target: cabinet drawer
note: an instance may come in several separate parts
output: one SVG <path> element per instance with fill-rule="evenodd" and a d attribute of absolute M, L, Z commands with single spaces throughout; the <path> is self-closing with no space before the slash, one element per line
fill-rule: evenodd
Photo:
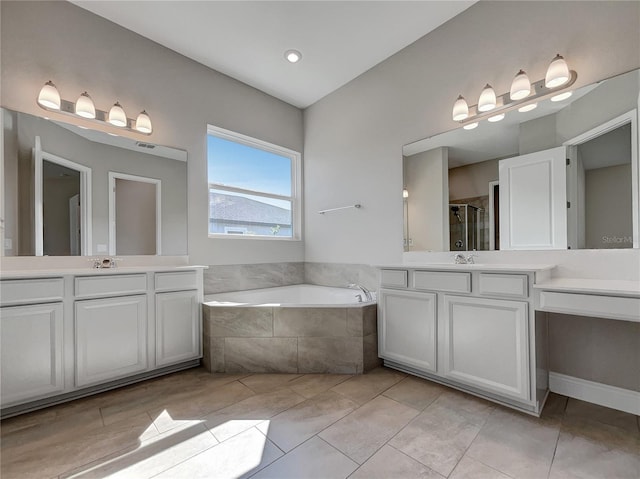
<path fill-rule="evenodd" d="M 197 278 L 196 271 L 182 271 L 178 272 L 171 272 L 155 273 L 155 287 L 156 291 L 186 290 L 191 289 L 197 289 Z"/>
<path fill-rule="evenodd" d="M 450 292 L 467 293 L 471 292 L 471 274 L 464 272 L 445 272 L 423 271 L 415 271 L 414 276 L 414 285 L 415 289 L 424 290 Z"/>
<path fill-rule="evenodd" d="M 479 293 L 483 295 L 488 295 L 508 297 L 528 298 L 528 275 L 509 274 L 480 273 L 478 289 Z"/>
<path fill-rule="evenodd" d="M 381 285 L 384 287 L 395 287 L 406 288 L 408 275 L 406 270 L 381 270 Z"/>
<path fill-rule="evenodd" d="M 640 322 L 640 298 L 605 296 L 601 296 L 590 294 L 581 294 L 545 291 L 540 292 L 540 310 L 545 311 L 562 313 L 622 320 Z"/>
<path fill-rule="evenodd" d="M 2 280 L 0 283 L 0 296 L 3 306 L 31 303 L 36 303 L 58 301 L 62 300 L 64 295 L 64 284 L 62 278 L 44 278 L 38 279 Z"/>
<path fill-rule="evenodd" d="M 107 296 L 123 294 L 145 293 L 147 289 L 147 283 L 146 274 L 118 274 L 120 275 L 75 277 L 75 295 L 77 298 L 88 297 Z"/>

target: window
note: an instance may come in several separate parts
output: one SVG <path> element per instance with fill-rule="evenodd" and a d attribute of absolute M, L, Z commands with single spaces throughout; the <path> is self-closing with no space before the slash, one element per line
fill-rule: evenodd
<path fill-rule="evenodd" d="M 215 127 L 209 125 L 207 141 L 208 161 L 209 213 L 208 234 L 212 236 L 277 238 L 282 239 L 300 239 L 300 153 L 242 135 Z"/>

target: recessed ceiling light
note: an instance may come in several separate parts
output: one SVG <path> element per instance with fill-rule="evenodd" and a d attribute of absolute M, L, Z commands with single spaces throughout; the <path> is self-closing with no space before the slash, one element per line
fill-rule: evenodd
<path fill-rule="evenodd" d="M 287 50 L 284 55 L 285 59 L 291 63 L 295 63 L 299 62 L 302 58 L 302 54 L 298 51 L 293 49 L 289 50 Z"/>

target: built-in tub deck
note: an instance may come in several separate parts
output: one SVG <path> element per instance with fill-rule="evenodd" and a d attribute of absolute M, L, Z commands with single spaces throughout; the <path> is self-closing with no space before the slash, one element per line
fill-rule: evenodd
<path fill-rule="evenodd" d="M 309 285 L 295 285 L 240 292 L 222 293 L 205 296 L 203 307 L 203 328 L 204 340 L 203 362 L 206 369 L 212 372 L 236 373 L 240 372 L 361 374 L 380 365 L 377 353 L 377 307 L 375 302 L 359 302 L 357 290 Z"/>

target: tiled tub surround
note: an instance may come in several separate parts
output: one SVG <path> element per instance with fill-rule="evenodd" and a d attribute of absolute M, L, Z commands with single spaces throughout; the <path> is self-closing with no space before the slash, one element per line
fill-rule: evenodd
<path fill-rule="evenodd" d="M 304 262 L 287 262 L 282 263 L 241 264 L 229 265 L 211 265 L 204 273 L 204 293 L 209 294 L 277 287 L 304 283 Z"/>
<path fill-rule="evenodd" d="M 206 369 L 212 372 L 236 373 L 241 372 L 315 373 L 360 374 L 376 367 L 380 364 L 377 354 L 377 308 L 375 303 L 329 304 L 308 305 L 296 304 L 281 305 L 276 299 L 260 304 L 238 304 L 235 297 L 225 304 L 224 295 L 205 296 L 203 330 L 204 340 L 203 363 Z M 345 290 L 354 301 L 357 291 Z M 304 288 L 335 289 L 300 285 Z M 273 293 L 277 292 L 285 288 L 272 288 Z"/>
<path fill-rule="evenodd" d="M 344 287 L 351 283 L 360 284 L 373 291 L 378 288 L 378 269 L 372 266 L 360 264 L 298 262 L 278 263 L 245 264 L 225 265 L 210 265 L 208 269 L 204 271 L 204 294 L 212 294 L 226 292 L 249 290 L 299 284 L 310 284 L 337 287 Z"/>

